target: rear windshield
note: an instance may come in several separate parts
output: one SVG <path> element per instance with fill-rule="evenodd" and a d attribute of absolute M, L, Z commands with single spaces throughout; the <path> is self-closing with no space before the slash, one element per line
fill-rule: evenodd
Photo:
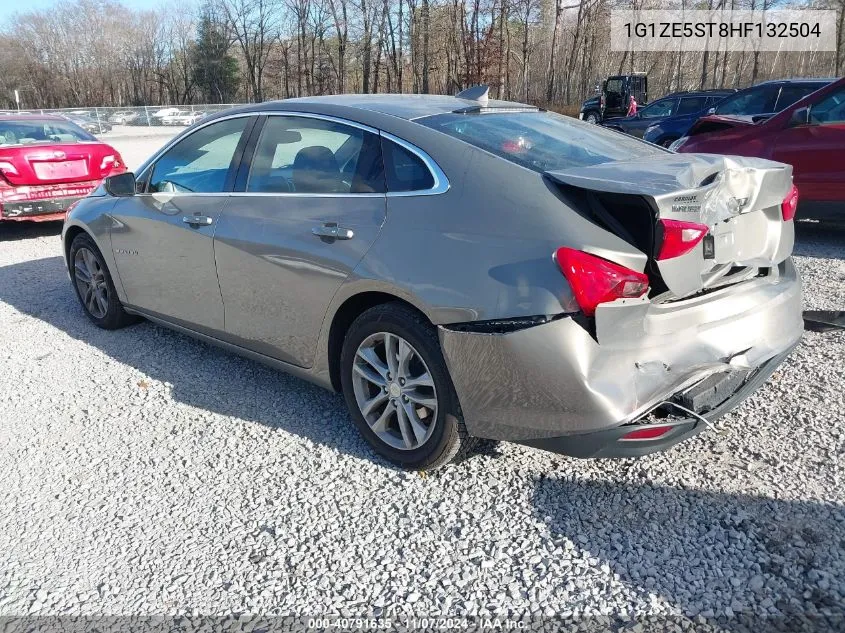
<path fill-rule="evenodd" d="M 24 144 L 53 143 L 61 143 L 85 141 L 97 141 L 94 137 L 69 121 L 12 121 L 0 119 L 0 146 Z"/>
<path fill-rule="evenodd" d="M 624 134 L 553 113 L 544 112 L 488 113 L 444 114 L 421 118 L 417 122 L 440 131 L 527 168 L 540 172 L 592 165 L 621 160 L 630 160 L 664 153 L 664 150 Z"/>

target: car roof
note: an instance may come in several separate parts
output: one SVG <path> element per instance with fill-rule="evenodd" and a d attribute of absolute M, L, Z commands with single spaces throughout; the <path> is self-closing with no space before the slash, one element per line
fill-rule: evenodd
<path fill-rule="evenodd" d="M 2 112 L 0 115 L 0 119 L 7 121 L 67 121 L 67 118 L 63 116 L 52 114 L 38 114 L 34 113 L 26 114 L 22 114 Z"/>
<path fill-rule="evenodd" d="M 482 102 L 445 95 L 411 94 L 344 94 L 322 96 L 304 97 L 263 103 L 255 107 L 255 111 L 283 108 L 287 104 L 335 105 L 376 112 L 410 120 L 433 115 L 448 113 L 463 109 L 482 106 Z M 534 108 L 522 103 L 491 99 L 483 106 L 490 109 L 525 108 Z"/>
<path fill-rule="evenodd" d="M 768 80 L 755 84 L 749 88 L 774 84 L 790 84 L 813 83 L 817 83 L 826 84 L 831 83 L 837 80 L 837 78 L 807 78 L 785 79 Z"/>
<path fill-rule="evenodd" d="M 679 91 L 667 94 L 655 99 L 655 101 L 660 99 L 671 98 L 697 96 L 727 96 L 736 92 L 734 89 L 708 89 L 702 90 Z"/>
<path fill-rule="evenodd" d="M 16 112 L 0 112 L 0 116 L 6 121 L 13 119 L 19 119 L 22 121 L 33 121 L 37 120 L 42 121 L 46 120 L 49 121 L 66 121 L 66 118 L 57 114 L 37 114 L 33 112 L 26 114 L 19 114 Z"/>

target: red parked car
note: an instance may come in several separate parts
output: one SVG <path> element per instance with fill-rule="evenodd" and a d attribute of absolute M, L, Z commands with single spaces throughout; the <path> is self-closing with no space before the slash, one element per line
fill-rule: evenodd
<path fill-rule="evenodd" d="M 126 171 L 122 158 L 114 148 L 102 142 L 67 119 L 49 115 L 0 115 L 0 221 L 17 220 L 46 221 L 63 219 L 70 204 L 92 192 L 106 176 Z"/>
<path fill-rule="evenodd" d="M 845 219 L 845 77 L 809 95 L 767 120 L 756 123 L 747 118 L 735 118 L 727 116 L 703 116 L 690 130 L 687 137 L 675 147 L 676 151 L 685 152 L 727 154 L 766 158 L 792 165 L 794 182 L 800 193 L 799 218 Z"/>

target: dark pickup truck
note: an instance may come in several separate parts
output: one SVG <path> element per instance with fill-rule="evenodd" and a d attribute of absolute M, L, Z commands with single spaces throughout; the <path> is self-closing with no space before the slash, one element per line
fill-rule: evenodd
<path fill-rule="evenodd" d="M 623 116 L 627 114 L 630 96 L 633 96 L 639 107 L 648 103 L 647 76 L 643 73 L 636 74 L 611 76 L 603 82 L 598 95 L 584 101 L 579 114 L 579 118 L 591 123 L 600 123 L 606 118 Z"/>

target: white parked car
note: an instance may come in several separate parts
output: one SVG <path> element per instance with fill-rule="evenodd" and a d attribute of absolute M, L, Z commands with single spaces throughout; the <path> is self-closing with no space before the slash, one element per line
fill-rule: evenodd
<path fill-rule="evenodd" d="M 165 124 L 164 121 L 165 118 L 170 117 L 180 112 L 179 108 L 173 107 L 168 107 L 159 110 L 152 114 L 151 118 L 153 125 L 160 125 Z"/>
<path fill-rule="evenodd" d="M 184 125 L 181 120 L 185 117 L 191 115 L 190 111 L 177 110 L 173 113 L 162 117 L 161 121 L 163 125 Z"/>
<path fill-rule="evenodd" d="M 185 115 L 180 115 L 176 117 L 178 120 L 178 124 L 188 126 L 192 125 L 205 117 L 207 113 L 203 111 L 195 111 L 189 113 Z"/>

